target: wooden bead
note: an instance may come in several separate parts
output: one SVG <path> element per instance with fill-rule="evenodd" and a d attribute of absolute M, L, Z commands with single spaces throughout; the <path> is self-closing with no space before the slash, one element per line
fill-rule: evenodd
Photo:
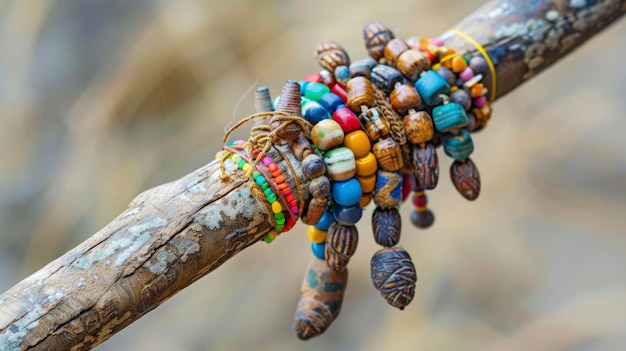
<path fill-rule="evenodd" d="M 351 63 L 349 67 L 351 78 L 358 76 L 362 76 L 368 79 L 370 79 L 371 72 L 372 68 L 376 65 L 376 61 L 370 58 L 365 59 L 361 60 Z"/>
<path fill-rule="evenodd" d="M 459 129 L 456 134 L 446 133 L 443 137 L 443 142 L 444 152 L 450 157 L 456 160 L 463 160 L 470 156 L 474 149 L 473 140 L 472 142 L 471 134 L 465 129 Z"/>
<path fill-rule="evenodd" d="M 326 173 L 326 167 L 324 162 L 316 153 L 310 153 L 302 162 L 302 170 L 304 174 L 307 178 L 312 180 L 321 176 Z"/>
<path fill-rule="evenodd" d="M 387 171 L 396 171 L 402 168 L 404 164 L 402 156 L 401 148 L 397 142 L 390 138 L 384 138 L 376 143 L 372 148 L 372 152 L 373 152 L 377 160 L 379 167 Z"/>
<path fill-rule="evenodd" d="M 311 145 L 304 135 L 301 134 L 295 139 L 289 142 L 289 144 L 293 152 L 297 159 L 301 161 L 313 151 Z"/>
<path fill-rule="evenodd" d="M 356 175 L 358 176 L 365 177 L 374 174 L 377 170 L 377 161 L 375 156 L 369 151 L 366 155 L 355 159 L 356 167 Z"/>
<path fill-rule="evenodd" d="M 425 103 L 431 106 L 435 106 L 441 104 L 443 101 L 441 95 L 447 95 L 450 91 L 450 86 L 443 77 L 431 70 L 422 75 L 415 83 L 415 87 Z"/>
<path fill-rule="evenodd" d="M 348 274 L 347 270 L 339 271 L 332 271 L 324 260 L 313 258 L 307 268 L 301 289 L 302 295 L 298 303 L 293 326 L 298 338 L 306 340 L 321 334 L 327 329 L 340 313 L 342 303 L 345 290 L 347 284 Z"/>
<path fill-rule="evenodd" d="M 408 115 L 403 118 L 403 124 L 406 137 L 411 143 L 416 144 L 426 143 L 432 139 L 434 134 L 434 127 L 429 114 L 425 111 L 411 111 Z"/>
<path fill-rule="evenodd" d="M 396 84 L 402 84 L 404 79 L 403 75 L 399 71 L 392 67 L 385 65 L 377 65 L 372 69 L 371 76 L 371 80 L 374 85 L 381 90 L 387 94 L 388 94 L 395 88 Z"/>
<path fill-rule="evenodd" d="M 409 254 L 404 249 L 397 247 L 380 249 L 372 258 L 371 263 L 371 277 L 374 285 L 389 304 L 401 310 L 409 304 L 413 300 L 417 280 L 417 276 L 414 265 Z"/>
<path fill-rule="evenodd" d="M 309 225 L 314 225 L 318 222 L 325 210 L 327 202 L 326 198 L 312 198 L 309 203 L 305 214 L 301 218 L 302 222 Z"/>
<path fill-rule="evenodd" d="M 399 211 L 395 208 L 384 209 L 381 207 L 377 207 L 374 211 L 372 217 L 372 227 L 375 241 L 378 244 L 385 247 L 391 247 L 397 245 L 400 239 L 401 231 L 401 217 Z"/>
<path fill-rule="evenodd" d="M 361 106 L 371 107 L 375 106 L 375 93 L 371 81 L 364 77 L 355 77 L 350 79 L 346 87 L 348 95 L 346 105 L 348 107 L 353 111 L 359 113 L 361 110 Z"/>
<path fill-rule="evenodd" d="M 437 106 L 433 109 L 432 114 L 434 125 L 437 131 L 442 132 L 446 132 L 464 127 L 467 123 L 467 116 L 464 108 L 460 104 L 454 103 L 450 103 Z"/>
<path fill-rule="evenodd" d="M 383 114 L 379 107 L 375 107 L 377 108 L 368 109 L 360 114 L 359 117 L 361 124 L 363 128 L 367 134 L 371 142 L 374 142 L 381 138 L 388 136 L 390 132 L 389 124 L 386 118 Z"/>
<path fill-rule="evenodd" d="M 360 184 L 364 193 L 370 193 L 374 191 L 376 184 L 376 176 L 375 171 L 373 174 L 366 176 L 358 176 L 356 177 Z"/>
<path fill-rule="evenodd" d="M 301 106 L 300 87 L 298 83 L 289 79 L 283 87 L 277 104 L 275 110 L 281 112 L 285 112 L 292 116 L 297 116 L 302 117 Z M 276 135 L 281 139 L 290 141 L 296 139 L 301 134 L 302 130 L 298 124 L 294 122 L 282 122 L 275 117 L 270 120 L 270 129 L 276 132 Z"/>
<path fill-rule="evenodd" d="M 476 119 L 476 121 L 479 127 L 485 127 L 488 123 L 491 117 L 492 111 L 491 103 L 487 102 L 486 102 L 484 106 L 480 108 L 474 108 L 471 110 L 474 115 Z"/>
<path fill-rule="evenodd" d="M 335 181 L 339 181 L 346 180 L 354 176 L 356 172 L 356 167 L 354 155 L 351 150 L 345 147 L 340 147 L 329 151 L 324 156 L 324 162 L 326 163 L 327 173 L 330 178 Z"/>
<path fill-rule="evenodd" d="M 337 271 L 341 271 L 345 270 L 351 257 L 355 253 L 358 243 L 358 232 L 356 226 L 350 225 L 349 226 L 333 223 L 330 227 L 326 239 L 326 247 L 325 251 L 326 261 L 331 270 Z"/>
<path fill-rule="evenodd" d="M 343 143 L 344 133 L 341 127 L 338 123 L 331 119 L 326 119 L 321 121 L 314 126 L 311 131 L 311 138 L 314 144 L 321 150 L 326 151 L 331 149 Z"/>
<path fill-rule="evenodd" d="M 345 206 L 349 206 L 356 205 L 359 201 L 362 195 L 362 189 L 357 179 L 351 178 L 344 181 L 339 181 L 333 182 L 332 187 L 332 198 L 334 202 L 340 205 Z"/>
<path fill-rule="evenodd" d="M 315 51 L 318 61 L 321 67 L 322 67 L 330 72 L 334 72 L 336 67 L 341 66 L 350 66 L 350 60 L 349 56 L 346 52 L 341 45 L 333 41 L 328 40 L 322 42 L 318 44 Z"/>
<path fill-rule="evenodd" d="M 439 177 L 439 166 L 437 153 L 435 147 L 429 143 L 424 146 L 426 147 L 416 146 L 413 147 L 413 157 L 417 170 L 415 174 L 418 183 L 426 189 L 433 189 L 437 186 Z"/>
<path fill-rule="evenodd" d="M 384 52 L 384 57 L 388 65 L 395 67 L 399 56 L 406 51 L 410 49 L 404 40 L 396 38 L 389 41 L 385 47 Z"/>
<path fill-rule="evenodd" d="M 471 159 L 467 158 L 465 161 L 456 161 L 451 165 L 450 172 L 453 184 L 462 196 L 471 201 L 476 199 L 479 195 L 481 186 L 479 173 L 477 168 Z"/>
<path fill-rule="evenodd" d="M 472 104 L 472 100 L 469 94 L 463 89 L 458 89 L 451 93 L 450 97 L 452 101 L 452 102 L 457 103 L 460 105 L 467 111 L 471 108 Z"/>
<path fill-rule="evenodd" d="M 422 105 L 422 100 L 414 86 L 407 84 L 397 85 L 394 89 L 389 96 L 389 100 L 393 109 L 400 115 L 405 115 L 410 109 L 414 109 Z"/>
<path fill-rule="evenodd" d="M 269 88 L 263 86 L 258 88 L 257 88 L 255 92 L 254 99 L 255 112 L 259 113 L 264 112 L 269 112 L 274 111 L 270 94 Z"/>
<path fill-rule="evenodd" d="M 378 22 L 372 22 L 364 26 L 363 31 L 363 35 L 366 47 L 370 56 L 375 60 L 378 61 L 384 56 L 384 49 L 389 41 L 395 38 L 393 32 L 385 25 Z"/>
<path fill-rule="evenodd" d="M 379 206 L 383 208 L 391 208 L 401 204 L 402 194 L 402 180 L 403 178 L 401 174 L 397 172 L 389 172 L 378 170 L 376 176 L 376 186 L 374 192 L 374 202 Z"/>
<path fill-rule="evenodd" d="M 406 78 L 412 81 L 417 80 L 421 73 L 430 69 L 431 65 L 431 62 L 427 56 L 427 55 L 418 50 L 410 49 L 405 51 L 399 56 L 397 60 L 396 67 Z"/>
<path fill-rule="evenodd" d="M 345 135 L 343 144 L 351 150 L 356 158 L 362 157 L 368 154 L 371 148 L 371 144 L 369 138 L 365 132 L 361 130 L 355 130 Z"/>
<path fill-rule="evenodd" d="M 319 176 L 321 177 L 314 178 L 309 185 L 309 190 L 312 196 L 316 198 L 326 198 L 330 194 L 331 188 L 329 179 L 325 176 Z"/>

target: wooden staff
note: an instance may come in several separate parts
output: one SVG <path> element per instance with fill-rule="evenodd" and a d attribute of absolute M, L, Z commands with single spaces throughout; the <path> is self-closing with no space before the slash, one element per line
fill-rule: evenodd
<path fill-rule="evenodd" d="M 272 230 L 273 216 L 268 204 L 251 193 L 249 179 L 229 162 L 225 165 L 232 174 L 228 180 L 222 179 L 218 161 L 214 161 L 178 180 L 149 190 L 136 197 L 126 211 L 86 241 L 0 295 L 0 350 L 87 350 L 99 344 L 201 277 L 210 272 Z M 563 0 L 502 0 L 490 2 L 441 37 L 448 47 L 455 48 L 460 54 L 488 54 L 494 62 L 496 77 L 486 77 L 485 82 L 496 98 L 501 97 L 555 62 L 620 17 L 626 10 L 626 0 L 585 1 Z M 287 152 L 287 157 L 297 166 L 296 159 Z M 298 167 L 296 178 L 305 179 Z M 306 201 L 310 195 L 306 191 L 302 194 Z"/>

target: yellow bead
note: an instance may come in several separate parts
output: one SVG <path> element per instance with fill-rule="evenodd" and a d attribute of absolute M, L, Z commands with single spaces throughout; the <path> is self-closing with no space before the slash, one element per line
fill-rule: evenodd
<path fill-rule="evenodd" d="M 363 193 L 369 193 L 374 191 L 376 183 L 376 174 L 373 174 L 369 176 L 358 176 L 356 177 L 362 188 Z"/>
<path fill-rule="evenodd" d="M 367 206 L 371 201 L 373 197 L 373 193 L 364 193 L 361 198 L 359 202 L 360 206 L 363 208 Z"/>
<path fill-rule="evenodd" d="M 373 153 L 367 152 L 364 156 L 359 158 L 355 160 L 356 164 L 356 174 L 359 176 L 367 176 L 371 175 L 375 173 L 377 169 L 377 162 L 376 158 Z"/>
<path fill-rule="evenodd" d="M 467 64 L 464 59 L 460 56 L 456 56 L 452 58 L 452 68 L 453 72 L 457 73 L 461 72 L 467 68 Z"/>
<path fill-rule="evenodd" d="M 457 89 L 458 91 L 458 86 L 452 86 L 450 90 L 452 92 L 456 91 Z"/>
<path fill-rule="evenodd" d="M 345 147 L 349 148 L 353 153 L 356 159 L 357 158 L 364 156 L 369 152 L 371 148 L 371 144 L 369 138 L 365 132 L 361 130 L 357 130 L 347 134 L 344 138 L 343 142 Z"/>
<path fill-rule="evenodd" d="M 243 171 L 246 172 L 249 170 L 250 166 L 250 164 L 246 163 L 242 168 Z"/>
<path fill-rule="evenodd" d="M 442 67 L 440 63 L 439 63 L 432 65 L 431 69 L 432 67 L 432 71 L 433 70 L 437 71 L 438 70 Z"/>
<path fill-rule="evenodd" d="M 314 243 L 321 243 L 325 242 L 326 238 L 327 232 L 320 229 L 312 225 L 308 227 L 307 232 L 310 241 Z"/>
<path fill-rule="evenodd" d="M 277 201 L 275 201 L 271 204 L 273 213 L 277 214 L 278 213 L 282 212 L 282 208 L 281 204 Z"/>

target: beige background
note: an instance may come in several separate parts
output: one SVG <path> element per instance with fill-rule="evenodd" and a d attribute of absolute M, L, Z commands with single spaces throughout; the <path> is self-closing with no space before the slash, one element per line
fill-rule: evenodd
<path fill-rule="evenodd" d="M 376 250 L 369 227 L 370 207 L 360 228 L 361 238 L 356 256 L 350 264 L 350 280 L 342 314 L 326 334 L 309 342 L 298 341 L 290 328 L 301 281 L 310 253 L 303 225 L 271 245 L 257 244 L 100 346 L 101 350 L 626 350 L 626 99 L 626 71 L 624 67 L 626 22 L 621 21 L 568 58 L 497 103 L 491 126 L 475 137 L 475 161 L 480 171 L 484 189 L 478 201 L 469 204 L 456 193 L 447 178 L 449 161 L 442 157 L 442 182 L 429 198 L 437 217 L 434 228 L 421 232 L 409 226 L 410 205 L 404 207 L 405 227 L 401 243 L 412 255 L 420 277 L 414 302 L 403 312 L 389 308 L 370 284 L 369 259 Z M 91 235 L 121 212 L 136 193 L 179 177 L 209 162 L 219 148 L 224 125 L 252 113 L 252 94 L 244 94 L 256 81 L 277 93 L 285 79 L 295 79 L 318 70 L 312 51 L 318 41 L 329 38 L 342 42 L 354 60 L 366 56 L 360 28 L 375 18 L 390 25 L 401 38 L 413 35 L 437 36 L 480 5 L 482 1 L 277 1 L 101 1 L 32 1 L 2 1 L 0 8 L 0 288 L 4 290 Z"/>

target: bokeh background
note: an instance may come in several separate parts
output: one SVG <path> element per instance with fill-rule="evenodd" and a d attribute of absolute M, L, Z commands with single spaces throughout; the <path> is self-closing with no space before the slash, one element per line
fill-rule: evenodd
<path fill-rule="evenodd" d="M 300 226 L 271 245 L 254 245 L 97 348 L 103 350 L 626 350 L 626 115 L 626 69 L 624 65 L 626 23 L 623 19 L 566 59 L 496 103 L 491 126 L 474 138 L 483 187 L 481 197 L 471 204 L 460 197 L 447 179 L 449 161 L 442 156 L 442 182 L 429 198 L 437 219 L 431 230 L 415 230 L 407 219 L 401 243 L 412 255 L 420 277 L 415 300 L 404 312 L 389 308 L 371 285 L 368 260 L 376 250 L 367 219 L 362 222 L 360 246 L 350 265 L 350 280 L 341 316 L 324 335 L 308 342 L 299 341 L 290 328 L 301 282 L 310 254 L 304 226 Z M 361 29 L 370 20 L 384 21 L 402 38 L 414 35 L 437 36 L 482 4 L 482 0 L 292 1 L 141 1 L 111 0 L 77 1 L 0 1 L 0 287 L 3 291 L 90 236 L 121 212 L 133 197 L 144 190 L 182 176 L 212 160 L 219 147 L 224 125 L 253 113 L 253 95 L 245 93 L 256 84 L 268 86 L 275 95 L 284 82 L 318 70 L 312 51 L 318 41 L 331 38 L 342 43 L 354 59 L 365 57 Z M 410 205 L 402 211 L 408 220 Z"/>

